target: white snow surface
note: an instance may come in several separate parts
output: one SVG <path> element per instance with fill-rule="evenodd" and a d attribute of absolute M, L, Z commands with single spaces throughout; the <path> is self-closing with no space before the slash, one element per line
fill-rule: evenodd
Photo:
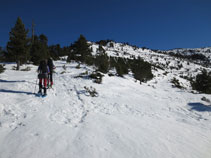
<path fill-rule="evenodd" d="M 7 70 L 0 75 L 0 158 L 211 158 L 211 108 L 210 104 L 201 100 L 204 95 L 207 99 L 211 99 L 210 95 L 191 93 L 187 90 L 174 89 L 169 81 L 174 74 L 170 73 L 166 75 L 159 75 L 149 82 L 141 84 L 128 75 L 123 78 L 119 77 L 104 75 L 102 84 L 97 84 L 86 78 L 75 78 L 81 73 L 86 71 L 91 72 L 93 68 L 82 65 L 80 69 L 76 69 L 76 63 L 67 63 L 63 61 L 58 61 L 54 63 L 57 67 L 54 75 L 55 83 L 53 89 L 47 90 L 48 96 L 45 98 L 36 97 L 34 93 L 38 91 L 36 66 L 30 65 L 32 71 L 15 71 L 11 69 L 14 64 L 6 64 Z M 98 97 L 91 97 L 83 87 L 94 87 L 98 93 Z M 65 64 L 67 68 L 65 74 L 62 66 Z"/>

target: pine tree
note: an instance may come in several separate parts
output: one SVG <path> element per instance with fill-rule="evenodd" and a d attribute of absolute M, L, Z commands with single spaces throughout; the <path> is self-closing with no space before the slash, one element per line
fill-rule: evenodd
<path fill-rule="evenodd" d="M 34 37 L 34 41 L 31 48 L 31 56 L 32 56 L 31 60 L 35 65 L 39 64 L 40 60 L 47 59 L 49 56 L 48 43 L 47 45 L 48 41 L 47 37 L 43 34 L 42 33 L 39 37 L 35 35 Z"/>
<path fill-rule="evenodd" d="M 117 61 L 115 67 L 118 75 L 122 77 L 123 77 L 124 74 L 128 74 L 129 70 L 128 71 L 129 67 L 126 59 L 122 58 L 117 58 Z"/>
<path fill-rule="evenodd" d="M 61 57 L 63 53 L 64 55 L 63 50 L 60 46 L 60 44 L 56 44 L 58 45 L 53 45 L 49 46 L 49 51 L 50 55 L 54 60 L 58 60 L 59 58 L 60 55 Z"/>
<path fill-rule="evenodd" d="M 203 69 L 202 73 L 197 75 L 195 81 L 191 81 L 193 82 L 191 84 L 193 89 L 203 93 L 211 94 L 211 73 L 209 73 L 205 70 L 207 69 Z"/>
<path fill-rule="evenodd" d="M 61 54 L 58 55 L 60 56 L 68 56 L 68 55 L 70 52 L 70 47 L 68 46 L 66 46 L 62 48 L 62 50 Z"/>
<path fill-rule="evenodd" d="M 46 36 L 43 34 L 42 33 L 39 37 L 40 42 L 41 50 L 40 50 L 42 55 L 42 59 L 47 59 L 49 57 L 48 42 L 47 36 Z"/>
<path fill-rule="evenodd" d="M 30 46 L 30 39 L 28 38 L 27 37 L 28 30 L 26 30 L 24 25 L 21 20 L 20 17 L 18 17 L 15 25 L 11 30 L 9 34 L 10 38 L 10 40 L 7 44 L 7 47 L 8 55 L 13 62 L 14 60 L 17 64 L 17 70 L 19 70 L 21 64 L 26 63 L 28 59 L 29 61 L 30 56 L 29 52 Z"/>
<path fill-rule="evenodd" d="M 106 53 L 102 53 L 102 54 L 96 56 L 95 61 L 95 66 L 98 67 L 98 71 L 102 72 L 103 73 L 107 73 L 109 70 L 109 58 Z"/>
<path fill-rule="evenodd" d="M 152 79 L 153 77 L 153 75 L 151 69 L 151 64 L 145 61 L 139 57 L 140 58 L 136 59 L 130 60 L 130 66 L 133 73 L 135 79 L 139 80 L 141 82 L 145 82 Z"/>
<path fill-rule="evenodd" d="M 70 54 L 68 58 L 68 61 L 73 60 L 81 61 L 82 62 L 86 62 L 86 58 L 87 60 L 91 55 L 91 49 L 89 48 L 89 44 L 87 42 L 86 38 L 82 35 L 81 34 L 79 38 L 72 46 L 71 44 L 71 49 L 72 49 Z"/>

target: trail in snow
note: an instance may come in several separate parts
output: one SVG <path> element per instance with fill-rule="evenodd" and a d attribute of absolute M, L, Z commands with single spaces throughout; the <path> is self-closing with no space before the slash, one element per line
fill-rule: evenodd
<path fill-rule="evenodd" d="M 0 157 L 8 158 L 11 157 L 22 158 L 29 157 L 34 158 L 43 157 L 47 158 L 60 157 L 64 158 L 69 157 L 122 157 L 120 158 L 129 157 L 159 157 L 211 158 L 211 110 L 207 103 L 201 101 L 202 94 L 193 94 L 171 87 L 168 76 L 159 77 L 145 84 L 141 85 L 132 78 L 128 76 L 124 78 L 104 76 L 103 80 L 103 84 L 94 84 L 91 80 L 74 77 L 86 71 L 86 66 L 79 69 L 75 69 L 76 63 L 67 64 L 61 61 L 56 62 L 57 72 L 54 76 L 55 80 L 54 88 L 48 90 L 48 96 L 44 98 L 35 97 L 34 92 L 36 81 L 36 67 L 32 66 L 32 70 L 28 72 L 19 72 L 11 70 L 11 65 L 7 65 L 7 71 L 1 75 L 0 82 L 0 147 Z M 87 95 L 84 86 L 94 86 L 99 94 L 99 97 L 91 97 Z M 64 63 L 67 67 L 66 73 L 61 74 Z M 206 107 L 202 112 L 196 107 L 201 105 Z M 209 98 L 209 95 L 204 95 Z"/>

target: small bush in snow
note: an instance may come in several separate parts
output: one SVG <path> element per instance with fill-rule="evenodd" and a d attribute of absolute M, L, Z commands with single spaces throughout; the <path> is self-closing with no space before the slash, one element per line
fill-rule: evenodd
<path fill-rule="evenodd" d="M 77 76 L 74 78 L 87 78 L 88 76 L 88 71 L 84 71 L 86 72 L 81 73 Z"/>
<path fill-rule="evenodd" d="M 174 66 L 171 66 L 169 67 L 171 70 L 176 69 Z"/>
<path fill-rule="evenodd" d="M 76 69 L 80 69 L 80 62 L 76 67 Z"/>
<path fill-rule="evenodd" d="M 157 68 L 161 70 L 166 70 L 159 64 L 151 64 L 152 67 Z"/>
<path fill-rule="evenodd" d="M 185 87 L 181 86 L 181 85 L 179 81 L 179 80 L 174 77 L 171 81 L 171 83 L 174 85 L 172 86 L 180 89 L 183 89 Z"/>
<path fill-rule="evenodd" d="M 148 48 L 145 47 L 140 47 L 144 50 Z"/>
<path fill-rule="evenodd" d="M 189 77 L 186 75 L 187 76 L 183 75 L 180 75 L 180 77 L 187 80 L 191 82 L 193 81 L 193 78 Z"/>
<path fill-rule="evenodd" d="M 101 73 L 97 72 L 94 72 L 88 76 L 92 79 L 93 79 L 94 82 L 100 84 L 102 83 L 102 79 L 103 75 Z"/>
<path fill-rule="evenodd" d="M 65 63 L 62 67 L 66 72 L 66 66 Z"/>
<path fill-rule="evenodd" d="M 18 67 L 14 66 L 13 65 L 12 70 L 17 70 L 17 68 Z"/>
<path fill-rule="evenodd" d="M 110 47 L 114 47 L 114 43 L 111 42 L 109 43 Z"/>
<path fill-rule="evenodd" d="M 92 87 L 86 87 L 85 85 L 84 89 L 85 89 L 87 93 L 90 93 L 88 94 L 92 97 L 97 97 L 98 95 L 98 94 L 96 90 L 96 89 L 91 86 Z"/>
<path fill-rule="evenodd" d="M 65 64 L 61 67 L 64 69 L 60 74 L 62 74 L 66 73 L 66 65 Z"/>
<path fill-rule="evenodd" d="M 108 73 L 109 78 L 110 77 L 115 76 L 113 73 Z"/>
<path fill-rule="evenodd" d="M 101 40 L 97 42 L 96 43 L 103 46 L 106 46 L 109 42 L 113 42 L 113 40 L 108 39 L 106 40 Z"/>
<path fill-rule="evenodd" d="M 66 61 L 66 58 L 61 58 L 61 61 Z"/>
<path fill-rule="evenodd" d="M 207 103 L 211 103 L 211 102 L 208 98 L 204 97 L 202 97 L 201 100 L 207 102 Z"/>
<path fill-rule="evenodd" d="M 165 76 L 167 76 L 168 72 L 166 71 L 162 74 Z"/>
<path fill-rule="evenodd" d="M 180 69 L 184 66 L 181 64 L 180 64 L 178 65 L 178 69 Z"/>
<path fill-rule="evenodd" d="M 3 73 L 5 69 L 4 66 L 5 65 L 0 65 L 0 73 Z"/>

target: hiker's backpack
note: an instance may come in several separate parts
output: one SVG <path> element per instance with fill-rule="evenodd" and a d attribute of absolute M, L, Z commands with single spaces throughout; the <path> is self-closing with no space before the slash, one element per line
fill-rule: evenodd
<path fill-rule="evenodd" d="M 49 67 L 50 71 L 52 71 L 54 67 L 52 59 L 49 58 L 48 60 L 48 64 L 47 64 Z"/>
<path fill-rule="evenodd" d="M 39 72 L 38 77 L 40 79 L 49 77 L 48 76 L 48 74 L 49 70 L 46 62 L 45 61 L 41 61 L 38 69 Z"/>

